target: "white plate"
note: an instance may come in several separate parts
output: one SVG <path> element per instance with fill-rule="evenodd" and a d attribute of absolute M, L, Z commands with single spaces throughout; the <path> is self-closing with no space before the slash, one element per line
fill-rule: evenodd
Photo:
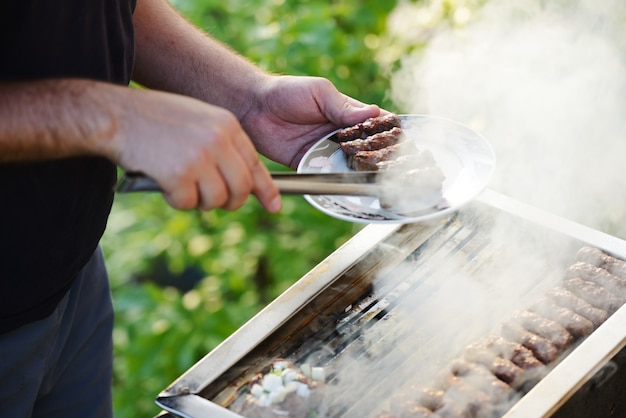
<path fill-rule="evenodd" d="M 305 199 L 322 212 L 342 220 L 365 223 L 410 223 L 429 219 L 449 213 L 456 210 L 482 192 L 487 185 L 495 169 L 495 153 L 489 142 L 479 134 L 466 126 L 447 119 L 423 115 L 400 115 L 403 130 L 407 136 L 414 139 L 418 147 L 431 151 L 439 167 L 446 176 L 442 186 L 443 198 L 438 203 L 430 207 L 417 208 L 409 214 L 396 212 L 381 208 L 379 198 L 346 196 L 306 195 Z M 345 157 L 338 144 L 329 139 L 336 131 L 323 138 L 308 150 L 298 166 L 298 173 L 339 172 L 352 171 L 347 166 Z"/>

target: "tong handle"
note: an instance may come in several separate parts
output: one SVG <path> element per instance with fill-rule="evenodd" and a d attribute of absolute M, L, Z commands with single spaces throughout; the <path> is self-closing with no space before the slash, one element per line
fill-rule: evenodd
<path fill-rule="evenodd" d="M 282 194 L 338 195 L 365 196 L 378 196 L 381 188 L 375 183 L 380 173 L 375 171 L 364 171 L 362 172 L 316 173 L 277 172 L 271 174 L 275 183 Z M 141 173 L 135 172 L 127 172 L 117 184 L 116 189 L 119 193 L 140 192 L 162 192 L 161 188 L 157 182 Z"/>

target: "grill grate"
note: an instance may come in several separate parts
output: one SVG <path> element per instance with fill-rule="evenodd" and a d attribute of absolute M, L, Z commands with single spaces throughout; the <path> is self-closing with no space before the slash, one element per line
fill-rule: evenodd
<path fill-rule="evenodd" d="M 230 404 L 244 384 L 276 358 L 284 358 L 296 364 L 306 363 L 326 368 L 326 417 L 355 417 L 378 416 L 385 410 L 397 389 L 415 385 L 426 387 L 434 381 L 442 369 L 459 356 L 467 345 L 491 333 L 499 335 L 502 323 L 517 309 L 525 309 L 561 279 L 566 265 L 571 264 L 577 249 L 586 243 L 560 231 L 556 231 L 507 212 L 479 204 L 472 205 L 448 219 L 401 226 L 372 245 L 309 300 L 292 313 L 286 321 L 255 344 L 251 350 L 198 392 L 202 397 L 222 406 Z M 212 361 L 210 353 L 201 363 L 204 369 Z M 538 243 L 547 243 L 541 249 Z"/>

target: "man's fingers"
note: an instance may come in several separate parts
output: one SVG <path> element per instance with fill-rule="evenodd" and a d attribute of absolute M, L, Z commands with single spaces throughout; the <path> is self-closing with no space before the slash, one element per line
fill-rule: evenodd
<path fill-rule="evenodd" d="M 271 177 L 270 173 L 260 159 L 252 143 L 246 135 L 236 137 L 234 145 L 237 149 L 244 163 L 248 173 L 250 182 L 249 184 L 250 188 L 246 193 L 253 192 L 261 204 L 269 211 L 273 213 L 278 212 L 281 208 L 281 201 L 279 192 Z M 232 167 L 228 166 L 223 169 L 232 171 Z"/>
<path fill-rule="evenodd" d="M 199 199 L 198 191 L 193 182 L 181 182 L 178 186 L 168 189 L 164 189 L 163 196 L 170 206 L 176 209 L 185 210 L 193 209 L 197 207 Z"/>

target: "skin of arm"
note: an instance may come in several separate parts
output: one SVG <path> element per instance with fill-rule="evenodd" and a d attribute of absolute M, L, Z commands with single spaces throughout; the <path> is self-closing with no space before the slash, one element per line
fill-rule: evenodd
<path fill-rule="evenodd" d="M 312 142 L 338 126 L 346 126 L 380 114 L 378 106 L 367 106 L 338 92 L 330 82 L 322 78 L 278 76 L 267 74 L 191 25 L 164 0 L 138 0 L 134 18 L 137 50 L 134 78 L 150 89 L 134 89 L 91 80 L 71 79 L 54 79 L 29 82 L 0 82 L 0 163 L 90 155 L 104 156 L 129 171 L 140 171 L 155 179 L 164 190 L 164 197 L 173 207 L 181 209 L 210 209 L 219 207 L 231 210 L 240 207 L 252 192 L 270 212 L 280 210 L 280 196 L 268 172 L 257 156 L 258 151 L 279 162 L 294 167 Z"/>
<path fill-rule="evenodd" d="M 227 109 L 234 113 L 259 152 L 273 160 L 294 168 L 311 144 L 335 128 L 351 125 L 382 114 L 377 106 L 364 104 L 337 91 L 333 84 L 324 78 L 308 77 L 278 76 L 266 73 L 192 25 L 163 0 L 139 0 L 135 14 L 137 52 L 135 66 L 135 80 L 149 87 L 185 94 Z"/>

